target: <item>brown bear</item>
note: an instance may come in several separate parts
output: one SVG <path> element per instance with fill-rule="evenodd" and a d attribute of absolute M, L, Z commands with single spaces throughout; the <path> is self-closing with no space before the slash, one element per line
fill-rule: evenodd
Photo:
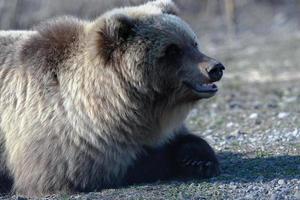
<path fill-rule="evenodd" d="M 39 196 L 55 193 L 66 193 L 98 190 L 130 184 L 178 178 L 208 178 L 219 174 L 219 165 L 213 149 L 200 137 L 190 134 L 182 123 L 191 109 L 200 99 L 212 97 L 218 91 L 217 86 L 212 83 L 221 79 L 224 68 L 222 64 L 200 52 L 196 36 L 189 26 L 177 16 L 177 8 L 171 0 L 157 0 L 140 6 L 115 9 L 104 14 L 94 21 L 85 21 L 69 17 L 58 18 L 44 23 L 33 31 L 25 32 L 0 32 L 0 186 L 3 192 L 10 191 L 27 196 Z"/>

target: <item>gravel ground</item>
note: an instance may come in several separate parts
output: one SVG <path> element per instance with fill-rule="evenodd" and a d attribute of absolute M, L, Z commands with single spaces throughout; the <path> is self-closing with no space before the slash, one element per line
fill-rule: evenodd
<path fill-rule="evenodd" d="M 126 188 L 105 190 L 99 193 L 79 194 L 71 196 L 62 195 L 45 197 L 45 199 L 166 199 L 268 199 L 275 200 L 283 199 L 300 200 L 300 86 L 300 33 L 292 33 L 283 37 L 279 35 L 260 38 L 248 36 L 240 42 L 231 46 L 220 45 L 217 47 L 204 40 L 204 45 L 210 54 L 217 55 L 227 66 L 225 77 L 219 85 L 220 91 L 216 97 L 202 102 L 190 115 L 187 121 L 190 128 L 196 133 L 204 137 L 217 150 L 222 166 L 222 175 L 209 180 L 196 180 L 185 182 L 162 182 L 153 184 L 134 186 Z M 10 197 L 6 196 L 0 199 L 19 198 L 15 196 Z"/>

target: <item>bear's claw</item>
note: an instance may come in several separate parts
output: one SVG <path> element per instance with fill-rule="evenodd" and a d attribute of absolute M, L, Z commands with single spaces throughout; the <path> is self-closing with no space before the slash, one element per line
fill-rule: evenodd
<path fill-rule="evenodd" d="M 220 175 L 220 170 L 218 161 L 213 151 L 210 146 L 192 142 L 193 143 L 188 143 L 190 142 L 184 144 L 179 148 L 177 160 L 178 162 L 180 176 L 188 178 L 209 178 Z"/>

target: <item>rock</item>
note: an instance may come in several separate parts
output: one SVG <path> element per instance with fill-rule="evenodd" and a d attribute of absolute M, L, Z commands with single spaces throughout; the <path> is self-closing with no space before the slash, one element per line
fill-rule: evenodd
<path fill-rule="evenodd" d="M 16 200 L 28 200 L 28 198 L 20 196 L 17 196 Z"/>
<path fill-rule="evenodd" d="M 253 194 L 248 194 L 244 197 L 247 199 L 253 199 Z"/>
<path fill-rule="evenodd" d="M 281 180 L 278 180 L 278 184 L 282 185 L 286 183 L 285 182 L 283 179 L 279 179 Z"/>
<path fill-rule="evenodd" d="M 252 113 L 249 117 L 249 119 L 256 119 L 258 116 L 258 114 L 256 113 Z"/>
<path fill-rule="evenodd" d="M 234 126 L 234 123 L 232 122 L 230 122 L 226 124 L 226 127 L 229 128 Z"/>
<path fill-rule="evenodd" d="M 271 193 L 270 200 L 274 200 L 278 199 L 278 195 L 274 193 L 272 195 Z"/>
<path fill-rule="evenodd" d="M 278 105 L 273 103 L 271 103 L 267 105 L 269 109 L 270 108 L 273 109 L 278 108 Z"/>
<path fill-rule="evenodd" d="M 284 98 L 284 101 L 287 103 L 295 102 L 297 99 L 297 97 L 295 96 L 291 96 L 293 97 L 288 97 Z"/>
<path fill-rule="evenodd" d="M 300 190 L 299 189 L 297 190 L 296 191 L 294 195 L 294 197 L 298 200 L 300 200 Z"/>
<path fill-rule="evenodd" d="M 283 119 L 287 117 L 288 115 L 289 117 L 289 113 L 285 112 L 280 112 L 280 114 L 279 112 L 277 116 L 279 119 Z"/>
<path fill-rule="evenodd" d="M 234 184 L 234 182 L 230 182 L 229 187 L 230 189 L 235 190 L 237 189 L 237 185 Z"/>
<path fill-rule="evenodd" d="M 179 192 L 178 195 L 178 199 L 183 200 L 184 198 L 182 192 Z"/>
<path fill-rule="evenodd" d="M 256 179 L 257 182 L 262 182 L 264 180 L 264 176 L 258 176 Z"/>
<path fill-rule="evenodd" d="M 236 102 L 233 102 L 229 103 L 230 110 L 231 109 L 241 109 L 243 107 L 240 103 Z"/>

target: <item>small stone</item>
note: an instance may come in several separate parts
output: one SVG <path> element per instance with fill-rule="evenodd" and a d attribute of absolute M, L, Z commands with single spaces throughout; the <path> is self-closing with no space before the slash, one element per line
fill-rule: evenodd
<path fill-rule="evenodd" d="M 295 102 L 297 99 L 297 97 L 295 96 L 292 97 L 284 98 L 284 101 L 288 103 Z"/>
<path fill-rule="evenodd" d="M 229 187 L 234 190 L 238 188 L 237 187 L 236 185 L 233 185 Z"/>
<path fill-rule="evenodd" d="M 264 176 L 258 176 L 256 180 L 258 182 L 262 182 L 264 180 Z"/>
<path fill-rule="evenodd" d="M 183 200 L 184 198 L 182 192 L 179 192 L 178 195 L 178 199 L 182 200 L 181 199 Z"/>
<path fill-rule="evenodd" d="M 254 109 L 261 109 L 262 107 L 262 105 L 260 104 L 255 104 L 254 107 Z"/>
<path fill-rule="evenodd" d="M 259 116 L 258 115 L 257 113 L 253 113 L 248 117 L 251 119 L 255 119 Z"/>
<path fill-rule="evenodd" d="M 230 122 L 226 124 L 226 127 L 229 128 L 235 125 L 234 124 L 233 122 Z"/>
<path fill-rule="evenodd" d="M 268 108 L 272 108 L 273 109 L 278 107 L 278 105 L 276 104 L 270 103 L 269 105 L 268 103 Z"/>
<path fill-rule="evenodd" d="M 214 103 L 212 104 L 211 105 L 212 108 L 217 108 L 218 106 L 218 104 Z"/>
<path fill-rule="evenodd" d="M 28 200 L 26 197 L 18 196 L 17 196 L 16 200 Z"/>
<path fill-rule="evenodd" d="M 283 179 L 279 179 L 281 180 L 278 180 L 278 184 L 282 185 L 286 183 L 285 182 Z"/>
<path fill-rule="evenodd" d="M 242 105 L 240 103 L 236 102 L 231 102 L 229 105 L 230 108 L 233 109 L 237 109 L 242 108 Z"/>
<path fill-rule="evenodd" d="M 237 185 L 236 185 L 232 182 L 230 182 L 229 187 L 229 188 L 234 190 L 237 189 Z"/>
<path fill-rule="evenodd" d="M 285 112 L 280 112 L 277 117 L 280 119 L 283 119 L 287 117 L 288 115 L 289 117 L 289 113 Z"/>
<path fill-rule="evenodd" d="M 247 188 L 248 193 L 250 191 L 252 191 L 253 187 L 252 185 L 249 185 Z"/>
<path fill-rule="evenodd" d="M 256 119 L 255 122 L 256 125 L 258 125 L 262 124 L 262 121 L 258 119 Z"/>
<path fill-rule="evenodd" d="M 294 193 L 294 197 L 298 200 L 300 200 L 300 190 L 296 190 L 295 195 Z"/>
<path fill-rule="evenodd" d="M 248 194 L 244 197 L 247 199 L 253 199 L 253 194 Z"/>
<path fill-rule="evenodd" d="M 270 196 L 270 200 L 275 200 L 279 198 L 277 198 L 278 196 L 274 193 Z"/>

